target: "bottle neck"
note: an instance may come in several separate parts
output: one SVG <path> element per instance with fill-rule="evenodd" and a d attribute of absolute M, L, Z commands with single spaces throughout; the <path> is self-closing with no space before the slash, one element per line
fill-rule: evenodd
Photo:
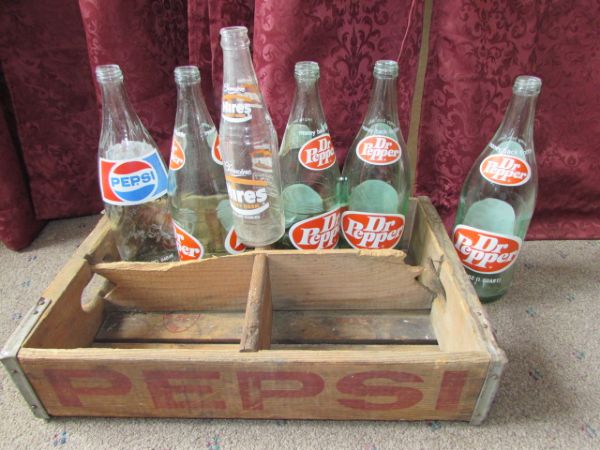
<path fill-rule="evenodd" d="M 322 109 L 318 86 L 318 78 L 306 79 L 302 79 L 296 78 L 296 91 L 292 109 L 291 122 L 316 122 L 314 123 L 305 123 L 312 126 L 316 129 L 324 122 L 324 115 Z"/>
<path fill-rule="evenodd" d="M 537 100 L 537 95 L 527 95 L 513 94 L 507 110 L 503 119 L 499 127 L 492 140 L 495 144 L 506 140 L 523 141 L 533 150 L 534 146 L 533 134 L 535 111 Z"/>
<path fill-rule="evenodd" d="M 130 103 L 122 81 L 111 81 L 109 82 L 100 83 L 102 95 L 102 116 L 103 126 L 107 126 L 110 122 L 117 123 L 126 123 L 139 122 L 139 118 Z"/>
<path fill-rule="evenodd" d="M 223 68 L 224 72 L 223 79 L 223 83 L 231 87 L 246 83 L 251 84 L 257 84 L 256 74 L 255 73 L 249 46 L 239 46 L 241 47 L 229 48 L 223 48 Z"/>
<path fill-rule="evenodd" d="M 364 120 L 363 125 L 368 127 L 374 123 L 381 122 L 386 122 L 390 125 L 397 127 L 399 122 L 398 119 L 396 77 L 390 78 L 375 78 L 367 113 Z"/>
<path fill-rule="evenodd" d="M 190 103 L 190 105 L 197 106 L 198 100 L 201 95 L 201 85 L 199 81 L 192 83 L 177 83 L 177 101 L 178 105 L 185 103 Z"/>

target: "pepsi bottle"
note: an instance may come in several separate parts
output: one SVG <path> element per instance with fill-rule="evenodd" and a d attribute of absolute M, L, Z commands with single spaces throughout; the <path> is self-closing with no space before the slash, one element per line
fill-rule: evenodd
<path fill-rule="evenodd" d="M 336 190 L 340 174 L 331 138 L 325 118 L 319 94 L 318 83 L 320 72 L 317 62 L 305 61 L 296 63 L 294 73 L 297 87 L 290 115 L 280 150 L 282 180 L 284 188 L 282 194 L 284 209 L 286 233 L 279 243 L 278 247 L 305 250 L 335 248 L 339 240 L 340 207 Z"/>
<path fill-rule="evenodd" d="M 453 233 L 453 240 L 456 251 L 482 302 L 493 301 L 503 296 L 510 286 L 517 259 L 534 211 L 537 192 L 537 174 L 533 135 L 536 100 L 541 89 L 541 80 L 533 76 L 520 76 L 514 81 L 512 98 L 503 120 L 496 133 L 473 165 L 463 185 Z"/>
<path fill-rule="evenodd" d="M 226 187 L 217 131 L 207 109 L 202 95 L 200 71 L 196 66 L 180 66 L 175 69 L 174 74 L 177 87 L 177 108 L 172 143 L 168 177 L 169 183 L 168 189 L 173 225 L 180 261 L 201 259 L 206 256 L 213 255 L 235 254 L 245 249 L 244 245 L 239 242 L 233 226 L 233 220 Z"/>
<path fill-rule="evenodd" d="M 367 113 L 360 129 L 350 148 L 343 170 L 344 177 L 346 184 L 342 190 L 347 198 L 347 210 L 343 212 L 341 224 L 344 240 L 352 247 L 360 249 L 391 249 L 397 246 L 403 233 L 411 186 L 407 150 L 399 127 L 396 84 L 398 73 L 398 65 L 395 61 L 381 60 L 376 62 L 373 72 L 374 83 Z"/>
<path fill-rule="evenodd" d="M 101 193 L 121 259 L 127 261 L 151 261 L 162 262 L 176 260 L 175 242 L 172 230 L 167 200 L 167 172 L 162 158 L 153 139 L 143 125 L 129 102 L 123 83 L 123 75 L 118 65 L 104 65 L 96 67 L 96 77 L 102 92 L 102 125 L 99 146 L 99 177 Z"/>

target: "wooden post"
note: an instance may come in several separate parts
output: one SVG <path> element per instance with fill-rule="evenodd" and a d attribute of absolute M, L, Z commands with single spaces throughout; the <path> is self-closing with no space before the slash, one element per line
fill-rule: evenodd
<path fill-rule="evenodd" d="M 256 254 L 252 271 L 245 317 L 242 333 L 240 348 L 240 352 L 255 352 L 259 350 L 270 348 L 272 328 L 272 309 L 271 288 L 267 257 L 265 254 Z"/>

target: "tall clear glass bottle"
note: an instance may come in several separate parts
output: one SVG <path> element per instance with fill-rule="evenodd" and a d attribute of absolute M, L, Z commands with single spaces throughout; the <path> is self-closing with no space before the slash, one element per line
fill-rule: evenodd
<path fill-rule="evenodd" d="M 343 170 L 348 198 L 348 210 L 342 214 L 342 230 L 345 241 L 354 248 L 367 249 L 387 249 L 396 247 L 399 243 L 404 227 L 410 192 L 410 169 L 406 147 L 399 125 L 397 106 L 397 87 L 398 65 L 395 61 L 381 60 L 374 65 L 374 83 L 366 116 L 359 131 L 350 148 Z"/>
<path fill-rule="evenodd" d="M 227 27 L 220 30 L 224 65 L 222 106 L 220 126 L 221 154 L 223 159 L 226 183 L 233 214 L 234 226 L 241 241 L 248 246 L 259 247 L 269 245 L 280 239 L 284 232 L 284 216 L 281 204 L 281 185 L 277 138 L 272 121 L 260 92 L 250 53 L 249 42 L 246 27 Z"/>
<path fill-rule="evenodd" d="M 505 294 L 511 284 L 516 260 L 520 250 L 533 214 L 537 193 L 537 171 L 533 138 L 536 101 L 541 89 L 541 80 L 533 76 L 520 76 L 514 81 L 512 98 L 503 120 L 494 136 L 473 165 L 463 185 L 453 233 L 453 241 L 457 252 L 481 300 L 485 302 L 496 300 Z"/>
<path fill-rule="evenodd" d="M 102 125 L 99 146 L 99 180 L 106 213 L 110 220 L 120 257 L 127 261 L 170 261 L 176 259 L 175 242 L 172 231 L 167 199 L 167 174 L 164 163 L 155 143 L 129 102 L 123 83 L 123 74 L 118 65 L 103 65 L 96 67 L 96 77 L 102 92 Z"/>
<path fill-rule="evenodd" d="M 168 190 L 174 229 L 180 260 L 194 260 L 210 255 L 220 255 L 242 251 L 244 245 L 238 242 L 232 223 L 232 214 L 228 199 L 219 147 L 219 141 L 216 128 L 208 112 L 201 90 L 200 70 L 195 66 L 180 66 L 175 69 L 174 74 L 177 87 L 177 107 L 170 158 L 168 180 Z"/>
<path fill-rule="evenodd" d="M 278 245 L 284 248 L 313 249 L 325 249 L 334 248 L 339 240 L 340 205 L 336 193 L 336 187 L 340 174 L 332 142 L 320 100 L 318 82 L 320 73 L 319 66 L 316 62 L 305 61 L 296 63 L 294 73 L 296 81 L 296 91 L 280 152 L 282 179 L 284 188 L 282 193 L 285 217 L 286 233 Z"/>

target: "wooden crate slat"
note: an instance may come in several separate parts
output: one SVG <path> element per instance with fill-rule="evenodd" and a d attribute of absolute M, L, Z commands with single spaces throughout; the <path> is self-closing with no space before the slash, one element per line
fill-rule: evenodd
<path fill-rule="evenodd" d="M 94 272 L 105 277 L 116 286 L 107 297 L 109 301 L 120 306 L 134 308 L 141 308 L 148 311 L 214 309 L 243 311 L 246 304 L 254 255 L 249 253 L 232 257 L 211 258 L 206 260 L 181 263 L 132 263 L 128 262 L 102 263 L 93 266 Z"/>
<path fill-rule="evenodd" d="M 225 351 L 204 352 L 191 349 L 91 349 L 54 351 L 50 350 L 24 349 L 19 357 L 27 375 L 51 415 L 64 416 L 73 415 L 159 417 L 222 417 L 253 418 L 418 420 L 426 417 L 439 420 L 469 420 L 489 363 L 489 355 L 481 352 L 462 353 L 381 351 L 270 350 L 248 353 Z"/>
<path fill-rule="evenodd" d="M 365 311 L 278 311 L 274 312 L 272 343 L 400 343 L 435 344 L 436 340 L 428 314 L 420 312 L 382 311 Z M 96 337 L 96 341 L 177 342 L 189 342 L 206 343 L 213 342 L 226 343 L 240 342 L 244 320 L 244 314 L 240 312 L 220 312 L 210 311 L 175 313 L 142 313 L 116 311 L 108 313 Z"/>
<path fill-rule="evenodd" d="M 331 251 L 297 252 L 291 251 L 273 252 L 268 255 L 271 275 L 274 310 L 284 310 L 365 309 L 430 309 L 433 296 L 431 292 L 415 279 L 422 271 L 421 267 L 411 266 L 405 263 L 405 253 L 397 250 L 382 251 L 348 250 L 335 250 Z"/>

